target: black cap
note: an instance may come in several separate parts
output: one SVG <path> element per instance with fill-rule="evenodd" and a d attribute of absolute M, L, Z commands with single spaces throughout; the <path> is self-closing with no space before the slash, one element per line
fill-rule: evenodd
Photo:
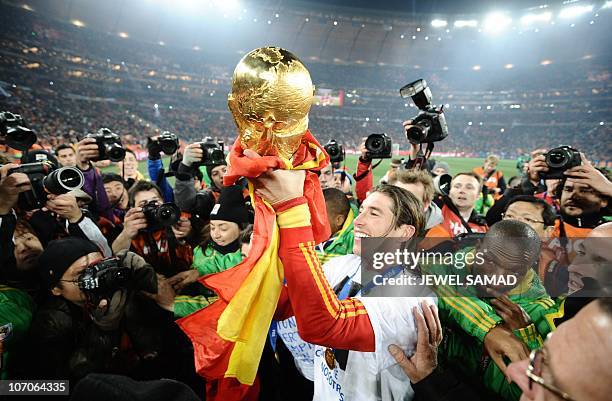
<path fill-rule="evenodd" d="M 208 176 L 211 181 L 211 186 L 216 187 L 216 186 L 212 180 L 212 170 L 217 167 L 220 166 L 224 165 L 226 166 L 227 164 L 225 160 L 223 160 L 221 164 L 211 165 L 207 165 L 206 167 L 206 171 Z"/>
<path fill-rule="evenodd" d="M 21 158 L 21 164 L 47 161 L 51 163 L 55 169 L 59 168 L 59 164 L 57 158 L 51 153 L 47 151 L 43 150 L 31 150 L 26 153 L 25 152 Z"/>
<path fill-rule="evenodd" d="M 220 220 L 238 223 L 248 223 L 250 220 L 250 215 L 245 203 L 242 186 L 237 185 L 233 185 L 228 187 L 224 187 L 221 191 L 218 202 L 214 206 L 210 214 L 210 220 Z"/>
<path fill-rule="evenodd" d="M 39 271 L 43 285 L 50 289 L 56 285 L 66 271 L 75 261 L 84 256 L 96 252 L 100 252 L 100 250 L 95 244 L 88 240 L 76 237 L 67 237 L 61 239 L 50 241 L 41 255 L 39 259 Z"/>

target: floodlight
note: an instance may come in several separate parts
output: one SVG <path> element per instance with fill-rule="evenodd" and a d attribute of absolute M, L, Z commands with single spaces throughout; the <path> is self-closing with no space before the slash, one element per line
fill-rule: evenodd
<path fill-rule="evenodd" d="M 567 7 L 561 10 L 559 14 L 559 18 L 574 18 L 579 16 L 583 14 L 591 12 L 593 9 L 593 5 L 585 5 L 581 6 L 579 5 L 575 5 L 577 6 L 573 6 Z"/>
<path fill-rule="evenodd" d="M 438 19 L 433 19 L 431 23 L 432 27 L 437 28 L 447 27 L 448 23 L 446 20 Z"/>
<path fill-rule="evenodd" d="M 527 25 L 531 24 L 535 22 L 545 22 L 549 21 L 552 17 L 552 13 L 550 12 L 542 12 L 544 13 L 534 14 L 528 14 L 522 17 L 520 20 L 522 24 Z"/>
<path fill-rule="evenodd" d="M 502 13 L 493 13 L 488 15 L 485 19 L 484 23 L 483 23 L 485 31 L 493 33 L 498 33 L 500 32 L 511 24 L 512 20 L 510 17 Z"/>
<path fill-rule="evenodd" d="M 454 27 L 459 28 L 469 27 L 473 28 L 477 26 L 478 25 L 478 21 L 476 20 L 456 20 L 454 23 Z"/>

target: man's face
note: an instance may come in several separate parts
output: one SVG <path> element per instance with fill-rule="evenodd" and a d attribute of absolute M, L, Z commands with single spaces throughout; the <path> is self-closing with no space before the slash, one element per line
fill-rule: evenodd
<path fill-rule="evenodd" d="M 214 167 L 211 171 L 211 179 L 217 188 L 222 188 L 223 186 L 223 178 L 227 171 L 227 166 L 225 165 L 221 165 Z"/>
<path fill-rule="evenodd" d="M 597 213 L 603 208 L 607 206 L 607 200 L 602 199 L 599 194 L 594 191 L 590 186 L 585 184 L 576 182 L 570 178 L 568 178 L 563 188 L 561 195 L 561 211 L 566 215 L 575 217 L 590 213 Z"/>
<path fill-rule="evenodd" d="M 504 219 L 520 221 L 528 225 L 535 230 L 541 240 L 547 240 L 551 229 L 543 224 L 543 215 L 542 217 L 543 210 L 542 206 L 528 202 L 518 201 L 511 204 L 507 209 L 504 215 Z"/>
<path fill-rule="evenodd" d="M 138 162 L 135 156 L 130 152 L 126 152 L 125 157 L 123 161 L 119 163 L 119 170 L 122 174 L 124 169 L 126 177 L 133 176 L 137 174 L 138 166 Z"/>
<path fill-rule="evenodd" d="M 473 208 L 478 198 L 481 189 L 478 180 L 472 176 L 464 175 L 459 175 L 452 180 L 449 195 L 455 206 L 460 210 L 464 210 Z"/>
<path fill-rule="evenodd" d="M 103 259 L 102 255 L 98 252 L 93 252 L 82 257 L 73 262 L 69 268 L 64 273 L 58 286 L 57 286 L 52 289 L 52 293 L 56 296 L 61 296 L 67 300 L 75 304 L 82 305 L 85 303 L 86 299 L 85 295 L 78 285 L 78 280 L 80 275 L 85 269 L 89 265 Z"/>
<path fill-rule="evenodd" d="M 441 167 L 438 167 L 432 170 L 433 175 L 438 176 L 444 174 L 448 174 L 446 170 L 447 169 L 445 169 Z"/>
<path fill-rule="evenodd" d="M 422 183 L 419 182 L 406 184 L 399 181 L 392 185 L 405 189 L 413 194 L 419 199 L 423 202 L 424 208 L 424 212 L 429 208 L 430 202 L 424 202 L 425 189 Z"/>
<path fill-rule="evenodd" d="M 31 271 L 37 267 L 38 258 L 43 251 L 43 247 L 40 241 L 35 234 L 28 230 L 20 230 L 15 232 L 14 237 L 14 255 L 16 262 L 17 269 L 21 271 Z"/>
<path fill-rule="evenodd" d="M 334 176 L 332 172 L 332 168 L 331 163 L 324 168 L 320 171 L 319 180 L 322 189 L 324 189 L 334 187 Z"/>
<path fill-rule="evenodd" d="M 536 359 L 534 374 L 542 378 L 546 384 L 566 393 L 575 400 L 602 400 L 609 399 L 612 376 L 612 372 L 609 368 L 609 359 L 612 352 L 612 320 L 609 313 L 602 310 L 598 301 L 593 301 L 580 310 L 575 317 L 560 325 L 547 340 L 542 349 L 540 358 Z M 521 401 L 557 401 L 562 399 L 539 383 L 531 382 L 525 372 L 529 366 L 529 359 L 510 364 L 508 368 L 508 377 L 522 389 Z"/>
<path fill-rule="evenodd" d="M 75 167 L 76 165 L 76 154 L 74 150 L 70 148 L 64 148 L 66 149 L 61 149 L 57 154 L 57 158 L 59 162 L 62 167 Z"/>
<path fill-rule="evenodd" d="M 143 207 L 151 201 L 156 201 L 158 205 L 163 203 L 163 200 L 160 194 L 154 189 L 144 191 L 140 191 L 134 195 L 134 203 L 136 207 Z"/>
<path fill-rule="evenodd" d="M 212 240 L 219 246 L 226 246 L 230 244 L 238 239 L 240 235 L 240 229 L 237 223 L 221 220 L 210 220 L 210 232 Z"/>
<path fill-rule="evenodd" d="M 110 202 L 113 207 L 119 207 L 125 210 L 128 206 L 128 196 L 127 191 L 122 183 L 117 181 L 113 181 L 105 184 L 104 183 L 104 187 Z"/>
<path fill-rule="evenodd" d="M 601 287 L 609 287 L 612 283 L 612 223 L 608 223 L 594 229 L 586 239 L 576 242 L 576 255 L 568 269 L 569 275 L 569 294 L 573 293 L 583 288 L 583 278 L 590 278 L 595 280 Z"/>
<path fill-rule="evenodd" d="M 397 228 L 393 227 L 394 216 L 392 199 L 388 196 L 379 192 L 373 192 L 365 199 L 360 208 L 359 214 L 354 221 L 354 242 L 353 253 L 357 255 L 361 255 L 361 239 L 371 237 L 375 238 L 388 237 L 399 237 L 406 238 L 412 235 L 406 233 L 405 225 Z"/>
<path fill-rule="evenodd" d="M 334 188 L 341 190 L 342 192 L 346 194 L 350 194 L 351 192 L 351 184 L 349 179 L 343 176 L 345 175 L 343 174 L 337 173 L 339 174 L 334 174 Z"/>
<path fill-rule="evenodd" d="M 496 278 L 514 276 L 516 277 L 516 284 L 512 285 L 510 284 L 506 285 L 502 282 L 480 286 L 479 291 L 482 296 L 490 296 L 494 295 L 486 291 L 487 288 L 492 289 L 500 293 L 506 293 L 512 289 L 521 282 L 527 272 L 528 268 L 524 259 L 524 250 L 519 248 L 518 244 L 512 243 L 512 238 L 502 244 L 496 237 L 489 241 L 485 236 L 483 243 L 475 249 L 482 254 L 483 263 L 476 262 L 472 265 L 474 274 L 482 276 L 492 277 Z"/>

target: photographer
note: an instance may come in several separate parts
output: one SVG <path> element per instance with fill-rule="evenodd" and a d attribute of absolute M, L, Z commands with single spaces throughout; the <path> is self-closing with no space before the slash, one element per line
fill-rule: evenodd
<path fill-rule="evenodd" d="M 63 167 L 76 167 L 77 163 L 77 157 L 76 152 L 74 148 L 71 144 L 61 143 L 55 150 L 55 154 L 58 160 L 59 164 Z"/>
<path fill-rule="evenodd" d="M 405 189 L 419 198 L 423 204 L 426 220 L 425 230 L 428 230 L 443 222 L 441 209 L 433 202 L 434 192 L 434 186 L 432 178 L 426 171 L 420 170 L 400 170 L 390 176 L 389 184 Z"/>
<path fill-rule="evenodd" d="M 96 160 L 99 156 L 98 145 L 95 138 L 85 138 L 77 143 L 77 167 L 82 171 L 85 181 L 82 190 L 92 197 L 93 201 L 89 204 L 89 209 L 94 217 L 94 220 L 97 221 L 98 217 L 103 217 L 110 221 L 114 221 L 113 211 L 108 198 L 101 175 L 97 169 L 92 165 L 92 160 Z"/>
<path fill-rule="evenodd" d="M 444 203 L 442 207 L 442 212 L 443 222 L 429 230 L 426 236 L 433 238 L 450 238 L 455 237 L 460 234 L 476 232 L 485 233 L 488 229 L 487 225 L 483 218 L 477 215 L 474 210 L 477 201 L 481 191 L 481 187 L 482 183 L 479 176 L 472 172 L 458 173 L 453 177 L 448 197 L 444 197 Z"/>
<path fill-rule="evenodd" d="M 160 136 L 155 136 L 147 139 L 148 163 L 148 173 L 151 180 L 159 186 L 162 192 L 164 200 L 167 202 L 174 202 L 174 196 L 173 189 L 170 185 L 166 177 L 161 158 L 162 147 L 159 141 Z"/>
<path fill-rule="evenodd" d="M 191 212 L 191 213 L 207 217 L 219 197 L 221 189 L 224 187 L 223 182 L 223 178 L 227 170 L 227 165 L 224 159 L 218 165 L 206 165 L 206 171 L 210 181 L 210 186 L 203 191 L 197 192 L 194 186 L 194 179 L 196 167 L 202 160 L 204 154 L 202 149 L 200 143 L 194 143 L 187 146 L 184 151 L 183 158 L 178 168 L 175 185 L 174 194 L 177 204 L 182 210 Z M 205 199 L 198 201 L 196 194 Z M 207 210 L 195 210 L 203 208 Z"/>
<path fill-rule="evenodd" d="M 125 156 L 123 160 L 117 162 L 117 167 L 119 171 L 119 174 L 123 179 L 127 188 L 130 188 L 137 182 L 145 179 L 144 175 L 138 170 L 138 161 L 135 152 L 130 149 L 125 148 Z"/>
<path fill-rule="evenodd" d="M 158 208 L 163 202 L 161 191 L 155 184 L 147 181 L 139 181 L 129 190 L 129 202 L 131 207 L 125 215 L 124 226 L 122 231 L 112 244 L 114 253 L 124 250 L 130 249 L 142 257 L 155 268 L 157 272 L 168 277 L 190 268 L 193 257 L 193 251 L 190 245 L 185 241 L 191 230 L 190 219 L 182 218 L 170 227 L 154 228 L 154 232 L 149 228 L 150 224 L 159 224 L 148 219 L 143 212 L 144 206 L 153 205 Z"/>
<path fill-rule="evenodd" d="M 32 364 L 28 367 L 30 371 L 29 377 L 78 380 L 91 372 L 104 372 L 124 374 L 139 378 L 160 377 L 171 372 L 165 370 L 163 335 L 172 324 L 172 314 L 163 310 L 139 291 L 157 293 L 157 282 L 155 272 L 142 258 L 130 252 L 122 252 L 117 259 L 103 260 L 102 255 L 93 243 L 79 238 L 69 237 L 64 239 L 52 241 L 40 258 L 39 271 L 42 283 L 51 295 L 45 303 L 40 306 L 33 319 L 29 340 Z"/>
<path fill-rule="evenodd" d="M 112 173 L 106 173 L 102 175 L 104 187 L 108 198 L 111 204 L 113 211 L 114 219 L 113 224 L 122 224 L 125 214 L 129 208 L 129 196 L 123 180 L 118 174 Z"/>

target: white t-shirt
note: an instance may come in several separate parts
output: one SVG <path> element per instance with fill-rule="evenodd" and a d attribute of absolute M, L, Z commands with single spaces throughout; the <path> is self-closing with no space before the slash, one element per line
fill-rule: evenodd
<path fill-rule="evenodd" d="M 313 344 L 306 342 L 299 336 L 295 317 L 292 316 L 288 319 L 277 322 L 276 329 L 277 335 L 283 341 L 287 348 L 291 353 L 294 359 L 296 367 L 301 374 L 310 381 L 314 381 L 314 373 L 313 369 L 314 363 L 313 359 L 315 346 Z"/>
<path fill-rule="evenodd" d="M 375 352 L 367 352 L 349 351 L 345 372 L 336 361 L 333 371 L 329 368 L 325 360 L 325 347 L 315 345 L 314 360 L 314 401 L 384 401 L 411 400 L 414 394 L 411 388 L 409 380 L 386 348 L 391 344 L 399 345 L 408 355 L 413 355 L 417 339 L 416 327 L 412 313 L 412 306 L 418 306 L 423 299 L 428 299 L 430 303 L 436 303 L 434 296 L 425 298 L 419 297 L 395 297 L 359 297 L 367 311 L 375 334 Z M 335 287 L 347 276 L 356 282 L 361 283 L 360 270 L 361 257 L 351 254 L 331 259 L 322 267 L 331 286 Z"/>

